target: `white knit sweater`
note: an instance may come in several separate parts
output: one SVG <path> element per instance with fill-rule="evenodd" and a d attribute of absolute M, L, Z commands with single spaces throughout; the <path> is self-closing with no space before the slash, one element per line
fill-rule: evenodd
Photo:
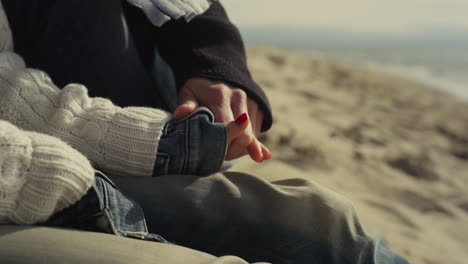
<path fill-rule="evenodd" d="M 38 70 L 26 68 L 22 58 L 14 53 L 11 34 L 0 0 L 0 223 L 30 224 L 46 220 L 51 214 L 76 202 L 84 195 L 91 185 L 94 175 L 93 167 L 112 174 L 139 176 L 151 176 L 155 162 L 159 139 L 164 125 L 171 117 L 167 112 L 155 109 L 135 107 L 121 108 L 102 98 L 89 98 L 85 87 L 77 84 L 68 85 L 62 89 L 57 88 L 47 74 Z"/>

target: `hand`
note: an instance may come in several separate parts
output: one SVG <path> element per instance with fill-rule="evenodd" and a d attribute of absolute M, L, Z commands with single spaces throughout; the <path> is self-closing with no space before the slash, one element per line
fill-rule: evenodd
<path fill-rule="evenodd" d="M 239 118 L 243 113 L 247 113 L 247 126 L 237 135 L 233 138 L 231 130 L 230 131 L 230 137 L 228 149 L 225 159 L 230 160 L 249 154 L 253 160 L 259 162 L 271 158 L 271 153 L 262 143 L 257 140 L 256 136 L 260 134 L 261 127 L 263 119 L 263 113 L 258 107 L 256 102 L 247 97 L 246 93 L 240 89 L 231 87 L 227 84 L 220 81 L 216 81 L 200 78 L 192 78 L 187 81 L 180 90 L 179 95 L 179 105 L 174 114 L 174 119 L 179 120 L 186 116 L 195 110 L 200 104 L 205 106 L 213 112 L 216 122 L 221 122 L 228 125 L 228 129 L 233 124 L 234 118 Z"/>

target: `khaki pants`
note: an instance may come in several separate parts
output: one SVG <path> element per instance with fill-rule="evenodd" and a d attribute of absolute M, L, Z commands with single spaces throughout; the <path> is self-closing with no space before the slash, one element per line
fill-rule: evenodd
<path fill-rule="evenodd" d="M 240 263 L 265 261 L 275 263 L 408 263 L 386 248 L 380 240 L 363 229 L 350 202 L 341 196 L 308 180 L 296 178 L 269 182 L 261 178 L 243 173 L 228 172 L 203 178 L 176 175 L 153 178 L 111 177 L 121 189 L 135 199 L 143 208 L 150 231 L 159 234 L 180 246 L 141 241 L 103 234 L 38 227 L 31 228 L 6 226 L 0 227 L 0 257 L 9 261 L 3 263 L 72 263 Z"/>

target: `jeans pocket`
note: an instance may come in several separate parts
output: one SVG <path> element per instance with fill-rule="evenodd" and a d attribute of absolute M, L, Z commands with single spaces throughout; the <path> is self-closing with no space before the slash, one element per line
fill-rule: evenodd
<path fill-rule="evenodd" d="M 97 177 L 95 182 L 98 190 L 98 194 L 103 205 L 104 218 L 99 222 L 107 225 L 102 226 L 108 231 L 120 236 L 140 238 L 140 239 L 144 239 L 148 233 L 148 232 L 143 212 L 140 206 L 132 199 L 102 178 Z"/>

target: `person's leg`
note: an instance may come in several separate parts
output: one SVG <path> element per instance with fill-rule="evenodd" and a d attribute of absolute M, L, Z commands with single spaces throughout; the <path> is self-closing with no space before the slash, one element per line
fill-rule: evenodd
<path fill-rule="evenodd" d="M 130 263 L 153 264 L 157 263 L 174 264 L 247 264 L 244 260 L 231 256 L 217 257 L 201 252 L 178 246 L 119 237 L 106 234 L 54 228 L 19 226 L 0 226 L 0 257 L 1 263 L 19 264 L 28 263 L 45 264 L 64 263 L 71 264 L 75 263 L 100 264 L 126 264 Z"/>
<path fill-rule="evenodd" d="M 87 86 L 91 96 L 107 97 L 119 106 L 143 106 L 159 108 L 169 110 L 156 88 L 158 84 L 149 68 L 147 61 L 153 61 L 154 53 L 151 49 L 143 48 L 136 44 L 133 35 L 144 36 L 148 37 L 148 43 L 155 42 L 151 38 L 154 34 L 145 34 L 151 28 L 136 25 L 138 32 L 130 30 L 126 19 L 121 1 L 113 1 L 99 0 L 91 1 L 69 0 L 65 1 L 49 0 L 5 0 L 3 2 L 12 31 L 15 45 L 15 51 L 21 55 L 29 66 L 46 71 L 58 86 L 63 86 L 72 82 L 82 83 Z M 149 57 L 142 61 L 142 56 Z"/>
<path fill-rule="evenodd" d="M 161 235 L 172 242 L 216 255 L 237 255 L 249 261 L 269 261 L 276 263 L 408 263 L 387 249 L 380 239 L 370 234 L 363 229 L 350 202 L 337 194 L 305 179 L 288 179 L 271 183 L 261 178 L 249 174 L 229 172 L 202 178 L 173 175 L 151 178 L 111 177 L 120 188 L 131 195 L 143 208 L 150 231 Z"/>

